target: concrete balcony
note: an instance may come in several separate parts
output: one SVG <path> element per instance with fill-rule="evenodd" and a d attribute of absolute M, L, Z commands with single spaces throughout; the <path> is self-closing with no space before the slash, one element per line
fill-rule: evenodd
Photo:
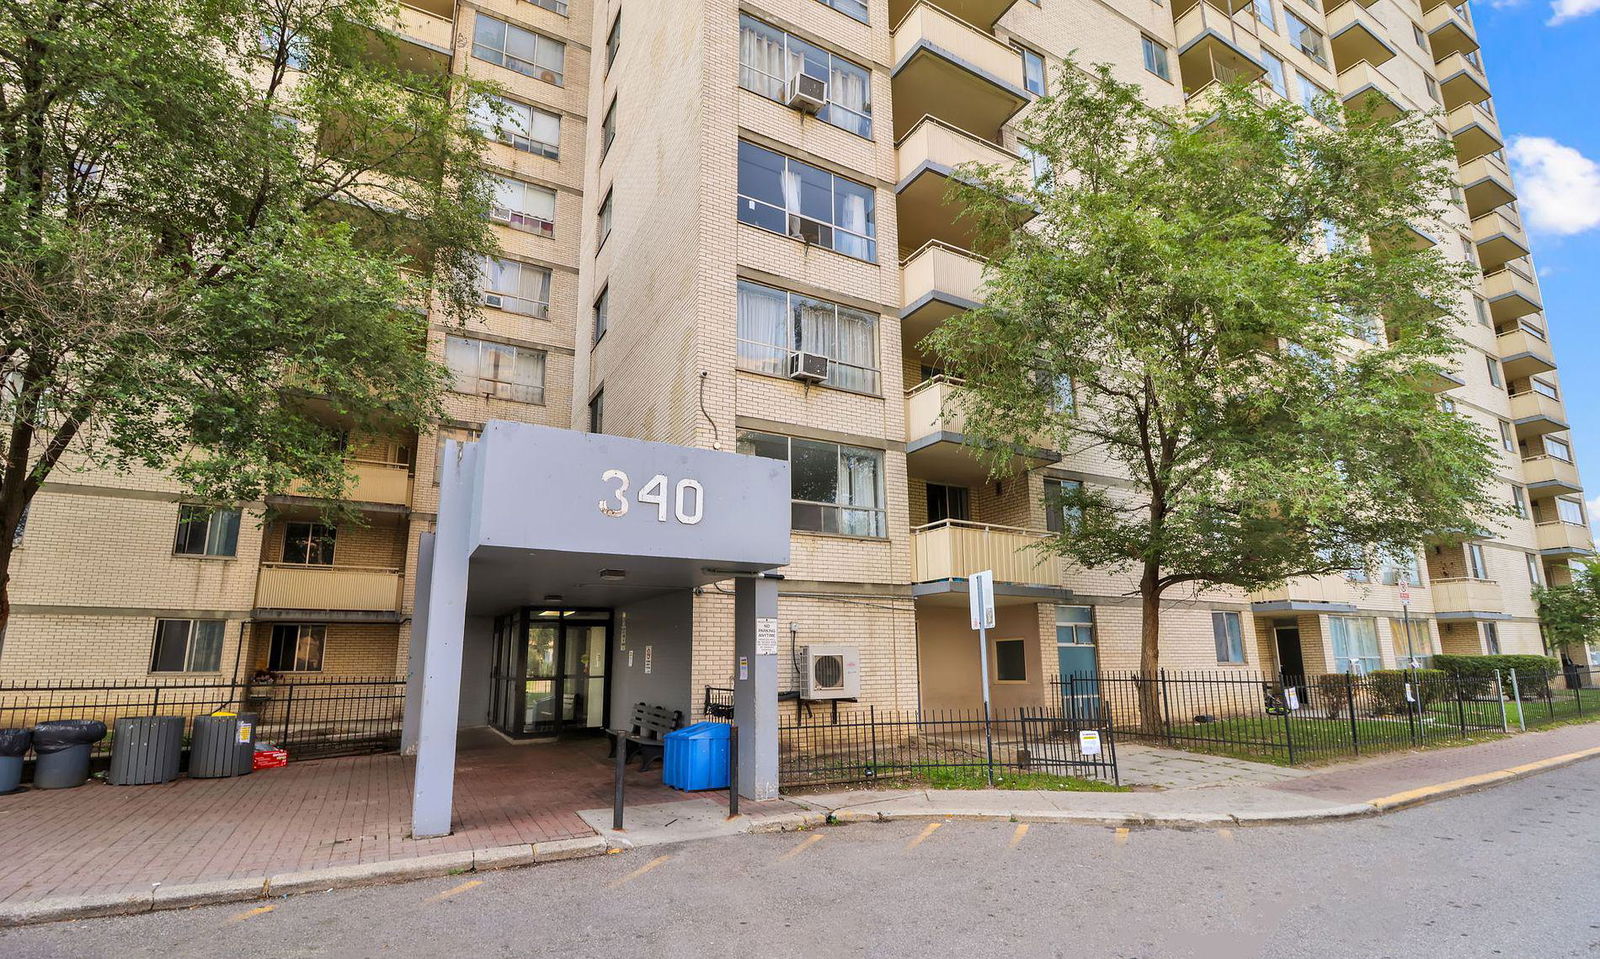
<path fill-rule="evenodd" d="M 1325 13 L 1330 13 L 1342 7 L 1348 0 L 1326 0 L 1323 7 Z M 1369 8 L 1375 4 L 1376 0 L 1358 0 L 1361 6 Z"/>
<path fill-rule="evenodd" d="M 988 481 L 991 475 L 991 459 L 965 436 L 965 417 L 959 405 L 960 382 L 938 375 L 906 392 L 908 472 L 914 477 L 959 485 L 978 485 Z M 1043 466 L 1060 460 L 1056 453 L 1031 445 L 1012 449 L 1002 469 L 1012 471 Z"/>
<path fill-rule="evenodd" d="M 1534 375 L 1551 371 L 1556 368 L 1552 349 L 1547 341 L 1524 327 L 1518 326 L 1497 335 L 1497 351 L 1507 380 L 1518 380 Z"/>
<path fill-rule="evenodd" d="M 1536 499 L 1581 493 L 1582 489 L 1576 465 L 1553 456 L 1542 454 L 1523 459 L 1523 475 L 1530 497 Z"/>
<path fill-rule="evenodd" d="M 974 253 L 931 240 L 902 262 L 902 340 L 913 346 L 946 319 L 953 315 L 981 306 L 984 261 Z"/>
<path fill-rule="evenodd" d="M 1363 61 L 1379 67 L 1396 57 L 1398 52 L 1384 38 L 1385 30 L 1381 23 L 1361 5 L 1348 3 L 1327 14 L 1326 21 L 1334 63 L 1341 71 Z"/>
<path fill-rule="evenodd" d="M 932 241 L 969 250 L 975 241 L 973 225 L 962 216 L 966 205 L 947 197 L 950 182 L 961 165 L 967 163 L 1000 165 L 1021 164 L 1021 157 L 991 142 L 981 139 L 932 116 L 925 116 L 896 146 L 899 181 L 896 188 L 899 235 L 902 250 L 918 250 Z M 1019 216 L 1025 220 L 1029 214 L 1026 207 L 1019 203 Z"/>
<path fill-rule="evenodd" d="M 1529 439 L 1570 428 L 1561 400 L 1530 390 L 1511 395 L 1510 399 L 1511 415 L 1519 439 Z"/>
<path fill-rule="evenodd" d="M 1478 104 L 1469 104 L 1457 108 L 1446 115 L 1445 125 L 1456 147 L 1458 162 L 1464 165 L 1485 155 L 1493 153 L 1503 148 L 1504 144 L 1497 121 Z"/>
<path fill-rule="evenodd" d="M 406 38 L 438 51 L 442 51 L 448 58 L 451 47 L 453 27 L 453 8 L 446 9 L 446 5 L 440 3 L 440 12 L 427 9 L 424 3 L 412 4 L 402 4 L 398 9 L 399 22 L 397 31 Z"/>
<path fill-rule="evenodd" d="M 991 30 L 996 23 L 1018 0 L 939 0 L 938 6 L 953 16 L 984 30 Z M 889 0 L 889 23 L 898 25 L 919 0 Z"/>
<path fill-rule="evenodd" d="M 894 101 L 894 136 L 903 137 L 927 115 L 984 137 L 998 140 L 1000 128 L 1031 99 L 1023 85 L 1023 68 L 1018 50 L 928 2 L 918 2 L 895 26 L 892 33 L 893 68 L 891 78 Z"/>
<path fill-rule="evenodd" d="M 1485 276 L 1483 285 L 1484 295 L 1489 303 L 1493 320 L 1498 324 L 1541 311 L 1542 303 L 1537 284 L 1530 272 L 1515 261 Z"/>
<path fill-rule="evenodd" d="M 1502 267 L 1506 262 L 1528 256 L 1530 251 L 1521 221 L 1515 214 L 1505 208 L 1491 211 L 1473 219 L 1472 228 L 1480 265 L 1484 272 L 1492 272 Z"/>
<path fill-rule="evenodd" d="M 1453 110 L 1461 106 L 1486 101 L 1491 95 L 1482 69 L 1464 54 L 1457 52 L 1448 55 L 1437 63 L 1436 70 L 1444 107 L 1448 110 Z"/>
<path fill-rule="evenodd" d="M 1453 54 L 1466 54 L 1478 51 L 1479 45 L 1471 23 L 1449 3 L 1443 3 L 1429 9 L 1424 16 L 1424 26 L 1436 63 Z"/>
<path fill-rule="evenodd" d="M 912 529 L 912 581 L 922 583 L 951 579 L 964 579 L 983 570 L 993 570 L 996 582 L 1038 585 L 1059 585 L 1057 557 L 1034 548 L 1050 535 L 1042 531 L 957 521 L 945 521 Z"/>
<path fill-rule="evenodd" d="M 359 504 L 374 504 L 394 506 L 410 506 L 412 493 L 412 476 L 410 468 L 406 466 L 373 461 L 357 460 L 349 464 L 356 479 L 348 494 L 347 501 Z M 289 496 L 306 496 L 303 484 L 296 482 L 290 486 Z"/>
<path fill-rule="evenodd" d="M 1195 3 L 1177 18 L 1175 25 L 1180 73 L 1186 95 L 1193 96 L 1213 81 L 1228 82 L 1261 79 L 1267 70 L 1258 57 L 1260 46 L 1257 38 L 1210 2 Z"/>
<path fill-rule="evenodd" d="M 402 578 L 400 570 L 390 568 L 340 566 L 312 566 L 292 564 L 263 563 L 257 585 L 256 607 L 260 610 L 380 612 L 394 613 L 400 609 Z"/>
<path fill-rule="evenodd" d="M 1500 583 L 1491 580 L 1470 578 L 1436 579 L 1429 584 L 1432 601 L 1436 615 L 1439 619 L 1472 618 L 1472 614 L 1491 613 L 1503 613 L 1503 601 Z"/>
<path fill-rule="evenodd" d="M 1547 556 L 1583 555 L 1592 554 L 1594 550 L 1593 538 L 1588 528 L 1582 525 L 1557 520 L 1537 523 L 1535 527 L 1537 543 L 1541 553 Z"/>
<path fill-rule="evenodd" d="M 1340 71 L 1338 78 L 1341 97 L 1346 107 L 1355 110 L 1366 109 L 1379 119 L 1395 118 L 1404 108 L 1404 104 L 1394 84 L 1385 75 L 1369 62 L 1362 60 Z"/>
<path fill-rule="evenodd" d="M 1475 218 L 1514 201 L 1516 197 L 1510 173 L 1505 164 L 1493 155 L 1485 155 L 1460 166 L 1459 177 L 1469 214 Z"/>
<path fill-rule="evenodd" d="M 1250 602 L 1260 611 L 1285 611 L 1312 607 L 1331 607 L 1334 611 L 1353 610 L 1355 603 L 1353 584 L 1343 575 L 1305 577 L 1293 580 L 1280 587 L 1249 594 Z"/>

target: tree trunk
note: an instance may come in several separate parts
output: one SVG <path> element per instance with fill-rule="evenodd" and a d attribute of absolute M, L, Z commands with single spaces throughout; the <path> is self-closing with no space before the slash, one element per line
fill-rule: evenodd
<path fill-rule="evenodd" d="M 1141 730 L 1148 735 L 1162 734 L 1164 721 L 1163 700 L 1160 687 L 1160 656 L 1161 594 L 1159 564 L 1147 561 L 1140 585 L 1141 611 L 1141 634 L 1139 700 Z"/>

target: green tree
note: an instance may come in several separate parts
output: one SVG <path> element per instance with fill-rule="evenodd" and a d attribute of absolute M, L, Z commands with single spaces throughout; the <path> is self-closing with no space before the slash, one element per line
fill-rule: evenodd
<path fill-rule="evenodd" d="M 1537 588 L 1534 593 L 1547 647 L 1553 651 L 1580 651 L 1600 637 L 1600 581 L 1596 577 L 1595 562 L 1586 563 L 1584 572 L 1575 574 L 1571 583 Z"/>
<path fill-rule="evenodd" d="M 56 470 L 150 468 L 170 472 L 196 496 L 222 504 L 255 500 L 300 478 L 311 493 L 337 499 L 351 479 L 340 453 L 345 431 L 414 429 L 435 415 L 445 372 L 426 355 L 426 297 L 458 319 L 475 309 L 476 258 L 495 247 L 485 222 L 490 186 L 476 164 L 483 139 L 468 118 L 482 91 L 393 38 L 399 8 L 387 0 L 30 0 L 0 4 L 0 318 L 0 411 L 7 441 L 0 477 L 0 629 L 8 618 L 11 553 L 31 500 Z"/>
<path fill-rule="evenodd" d="M 1457 352 L 1456 318 L 1470 273 L 1411 240 L 1410 225 L 1435 222 L 1453 181 L 1453 154 L 1421 116 L 1386 123 L 1327 104 L 1314 125 L 1301 108 L 1240 86 L 1226 88 L 1204 113 L 1158 109 L 1102 66 L 1088 73 L 1067 65 L 1052 95 L 1037 101 L 1019 131 L 1024 145 L 1051 165 L 1044 173 L 992 166 L 970 166 L 952 193 L 969 211 L 979 249 L 987 254 L 985 306 L 945 322 L 925 343 L 966 386 L 954 399 L 966 417 L 966 430 L 998 470 L 1020 446 L 1104 459 L 1130 482 L 1125 488 L 1082 487 L 1048 506 L 1065 510 L 1066 527 L 1042 546 L 1082 566 L 1136 573 L 1142 608 L 1141 670 L 1159 670 L 1162 598 L 1175 589 L 1226 586 L 1258 591 L 1297 576 L 1354 570 L 1481 527 L 1497 510 L 1486 494 L 1494 460 L 1486 433 L 1438 403 L 1439 359 Z"/>

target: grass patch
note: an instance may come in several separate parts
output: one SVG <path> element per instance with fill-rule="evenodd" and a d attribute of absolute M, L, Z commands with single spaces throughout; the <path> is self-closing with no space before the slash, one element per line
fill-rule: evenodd
<path fill-rule="evenodd" d="M 1037 772 L 1010 772 L 996 770 L 993 788 L 1003 790 L 1036 790 L 1102 792 L 1127 792 L 1130 788 L 1099 780 Z M 983 768 L 935 768 L 919 771 L 901 782 L 908 785 L 921 785 L 931 789 L 988 789 L 989 784 Z"/>

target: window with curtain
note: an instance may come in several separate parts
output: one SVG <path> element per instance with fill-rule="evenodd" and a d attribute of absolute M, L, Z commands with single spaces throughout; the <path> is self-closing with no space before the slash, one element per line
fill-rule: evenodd
<path fill-rule="evenodd" d="M 1257 20 L 1270 31 L 1276 32 L 1277 27 L 1272 0 L 1254 0 L 1253 5 L 1254 14 Z"/>
<path fill-rule="evenodd" d="M 1320 98 L 1326 95 L 1328 91 L 1302 74 L 1297 74 L 1301 106 L 1309 113 L 1316 113 L 1317 103 Z"/>
<path fill-rule="evenodd" d="M 738 357 L 740 369 L 786 377 L 790 355 L 796 352 L 809 352 L 825 357 L 830 365 L 825 386 L 876 395 L 879 390 L 877 315 L 822 300 L 742 280 L 738 285 Z"/>
<path fill-rule="evenodd" d="M 1291 10 L 1285 9 L 1284 13 L 1287 35 L 1298 49 L 1320 65 L 1327 65 L 1324 39 L 1322 34 L 1307 24 Z"/>
<path fill-rule="evenodd" d="M 326 626 L 318 624 L 278 624 L 273 627 L 267 668 L 275 672 L 316 672 L 322 670 L 326 641 Z"/>
<path fill-rule="evenodd" d="M 867 3 L 863 0 L 818 0 L 822 3 L 862 23 L 869 23 L 869 15 Z"/>
<path fill-rule="evenodd" d="M 564 65 L 565 43 L 478 12 L 475 21 L 472 52 L 474 57 L 558 86 L 564 85 Z"/>
<path fill-rule="evenodd" d="M 157 619 L 156 623 L 150 672 L 217 672 L 220 668 L 222 645 L 226 623 L 222 620 Z"/>
<path fill-rule="evenodd" d="M 453 388 L 458 392 L 533 404 L 543 404 L 546 356 L 543 351 L 494 343 L 465 337 L 449 336 L 446 341 L 446 364 L 454 378 Z"/>
<path fill-rule="evenodd" d="M 182 504 L 179 509 L 174 553 L 182 555 L 230 557 L 236 555 L 241 514 L 239 510 L 231 508 L 217 509 L 195 504 Z"/>
<path fill-rule="evenodd" d="M 327 524 L 311 522 L 291 522 L 286 525 L 281 562 L 288 564 L 322 566 L 330 566 L 334 564 L 337 535 L 336 528 Z"/>
<path fill-rule="evenodd" d="M 1046 527 L 1049 532 L 1058 533 L 1075 530 L 1081 518 L 1080 508 L 1065 501 L 1076 493 L 1082 488 L 1082 482 L 1075 480 L 1047 478 L 1044 481 L 1044 498 L 1046 514 Z"/>
<path fill-rule="evenodd" d="M 474 126 L 486 135 L 519 150 L 552 159 L 559 159 L 560 119 L 558 115 L 529 105 L 494 95 L 484 95 L 473 100 L 470 113 Z"/>
<path fill-rule="evenodd" d="M 1383 557 L 1380 563 L 1380 581 L 1386 585 L 1397 585 L 1403 575 L 1406 582 L 1412 585 L 1421 585 L 1420 565 L 1416 553 L 1407 553 L 1399 555 L 1391 555 Z"/>
<path fill-rule="evenodd" d="M 1573 454 L 1570 445 L 1564 441 L 1546 435 L 1543 439 L 1543 446 L 1546 454 L 1552 457 L 1569 463 L 1573 461 Z"/>
<path fill-rule="evenodd" d="M 548 318 L 551 277 L 550 269 L 512 260 L 485 258 L 482 262 L 481 287 L 484 304 L 506 311 L 543 319 Z"/>
<path fill-rule="evenodd" d="M 1382 664 L 1377 635 L 1375 618 L 1330 616 L 1328 620 L 1336 670 L 1343 672 L 1350 672 L 1361 675 L 1380 669 Z"/>
<path fill-rule="evenodd" d="M 557 195 L 553 190 L 509 177 L 496 175 L 492 177 L 495 193 L 490 212 L 490 219 L 516 229 L 546 237 L 553 237 Z"/>
<path fill-rule="evenodd" d="M 1561 522 L 1582 526 L 1586 524 L 1583 506 L 1579 501 L 1562 497 L 1556 499 L 1557 515 Z"/>
<path fill-rule="evenodd" d="M 1482 580 L 1488 578 L 1486 555 L 1480 543 L 1470 543 L 1465 545 L 1465 554 L 1469 578 Z"/>
<path fill-rule="evenodd" d="M 866 138 L 872 137 L 871 100 L 871 75 L 868 69 L 747 15 L 740 15 L 740 84 L 744 89 L 782 103 L 789 79 L 801 73 L 827 82 L 827 103 L 818 115 L 823 121 Z"/>
<path fill-rule="evenodd" d="M 738 437 L 738 452 L 788 461 L 791 469 L 792 529 L 862 537 L 886 537 L 886 523 L 883 452 L 827 442 L 744 430 Z"/>
<path fill-rule="evenodd" d="M 1510 488 L 1514 515 L 1519 518 L 1524 519 L 1528 518 L 1528 505 L 1525 491 L 1523 487 L 1512 485 Z"/>
<path fill-rule="evenodd" d="M 744 223 L 837 251 L 845 255 L 871 262 L 876 261 L 875 194 L 872 188 L 744 141 L 740 141 L 738 172 L 738 219 Z"/>
<path fill-rule="evenodd" d="M 1243 663 L 1245 659 L 1240 614 L 1233 612 L 1214 611 L 1212 615 L 1214 639 L 1217 659 L 1218 663 Z"/>

